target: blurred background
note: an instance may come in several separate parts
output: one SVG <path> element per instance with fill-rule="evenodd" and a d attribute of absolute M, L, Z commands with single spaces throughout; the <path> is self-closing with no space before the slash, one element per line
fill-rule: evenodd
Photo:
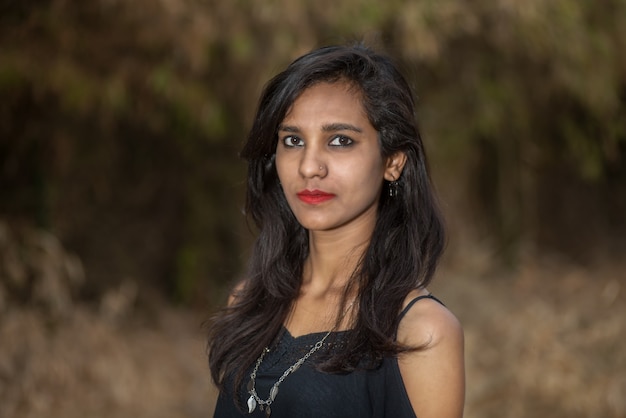
<path fill-rule="evenodd" d="M 433 289 L 465 324 L 468 390 L 465 417 L 626 417 L 626 150 L 626 0 L 386 0 L 302 1 L 280 0 L 0 0 L 0 417 L 18 417 L 205 417 L 211 414 L 215 396 L 206 365 L 203 323 L 225 300 L 227 288 L 241 276 L 253 234 L 242 214 L 245 168 L 238 156 L 264 82 L 298 56 L 320 45 L 362 41 L 395 57 L 417 94 L 419 119 L 437 189 L 448 221 L 449 245 Z"/>

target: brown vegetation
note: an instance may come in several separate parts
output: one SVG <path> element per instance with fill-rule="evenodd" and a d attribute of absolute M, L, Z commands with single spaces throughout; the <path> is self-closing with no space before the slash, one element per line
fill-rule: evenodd
<path fill-rule="evenodd" d="M 466 417 L 512 417 L 626 417 L 626 354 L 623 349 L 623 336 L 626 331 L 626 264 L 611 264 L 591 269 L 579 267 L 549 258 L 526 260 L 517 272 L 492 271 L 493 262 L 484 248 L 474 247 L 470 252 L 472 260 L 443 269 L 435 289 L 462 320 L 466 338 L 467 386 Z"/>
<path fill-rule="evenodd" d="M 484 246 L 474 246 L 444 264 L 433 291 L 445 301 L 463 322 L 466 337 L 467 387 L 466 417 L 623 417 L 626 413 L 626 355 L 621 345 L 626 329 L 625 265 L 613 264 L 591 270 L 549 260 L 527 260 L 517 272 L 493 270 L 493 258 Z M 54 245 L 57 258 L 17 258 L 15 271 L 47 271 L 48 288 L 63 293 L 64 305 L 51 303 L 60 298 L 53 292 L 41 294 L 34 285 L 29 292 L 11 287 L 4 270 L 0 287 L 3 303 L 0 313 L 0 416 L 8 418 L 137 417 L 172 417 L 191 418 L 211 415 L 216 392 L 209 382 L 201 323 L 206 318 L 197 311 L 172 307 L 169 303 L 153 301 L 152 309 L 140 309 L 136 302 L 136 289 L 128 285 L 106 292 L 96 304 L 85 305 L 70 298 L 72 283 L 64 279 L 66 268 L 54 261 L 71 258 L 62 247 Z M 7 246 L 7 227 L 4 232 L 0 253 L 1 265 L 6 266 L 14 247 L 24 254 L 34 251 L 28 245 Z M 48 235 L 27 231 L 26 236 L 49 239 Z M 41 275 L 30 275 L 34 284 L 45 279 Z M 41 248 L 40 241 L 31 238 L 35 250 Z"/>

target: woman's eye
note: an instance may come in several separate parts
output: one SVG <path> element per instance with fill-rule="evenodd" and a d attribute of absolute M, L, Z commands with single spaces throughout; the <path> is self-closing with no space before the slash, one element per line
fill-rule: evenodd
<path fill-rule="evenodd" d="M 330 145 L 333 146 L 342 146 L 340 147 L 352 145 L 353 141 L 351 138 L 345 136 L 339 135 L 338 135 L 331 140 Z"/>
<path fill-rule="evenodd" d="M 303 146 L 303 141 L 299 138 L 295 136 L 288 136 L 283 139 L 284 146 L 291 147 Z"/>

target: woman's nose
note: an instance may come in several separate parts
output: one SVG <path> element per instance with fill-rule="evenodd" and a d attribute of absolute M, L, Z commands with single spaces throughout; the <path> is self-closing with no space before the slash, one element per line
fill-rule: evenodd
<path fill-rule="evenodd" d="M 315 149 L 306 149 L 301 160 L 299 169 L 302 176 L 308 178 L 317 176 L 324 177 L 327 173 L 327 167 L 325 159 L 320 151 Z"/>

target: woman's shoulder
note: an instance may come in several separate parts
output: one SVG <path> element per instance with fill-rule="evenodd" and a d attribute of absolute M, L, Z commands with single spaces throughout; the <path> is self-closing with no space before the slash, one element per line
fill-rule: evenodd
<path fill-rule="evenodd" d="M 427 348 L 435 345 L 444 340 L 451 342 L 462 338 L 463 331 L 460 323 L 454 314 L 426 289 L 416 289 L 408 294 L 405 299 L 403 306 L 402 317 L 398 329 L 397 338 L 399 343 L 413 347 L 422 347 Z"/>
<path fill-rule="evenodd" d="M 406 346 L 417 348 L 417 350 L 404 353 L 398 358 L 398 363 L 408 397 L 417 416 L 425 418 L 435 417 L 440 418 L 458 418 L 463 416 L 464 393 L 465 389 L 464 374 L 463 332 L 460 323 L 453 313 L 437 300 L 431 297 L 424 297 L 409 306 L 416 297 L 428 295 L 427 291 L 415 291 L 406 298 L 405 307 L 409 307 L 401 321 L 398 330 L 398 342 Z"/>

